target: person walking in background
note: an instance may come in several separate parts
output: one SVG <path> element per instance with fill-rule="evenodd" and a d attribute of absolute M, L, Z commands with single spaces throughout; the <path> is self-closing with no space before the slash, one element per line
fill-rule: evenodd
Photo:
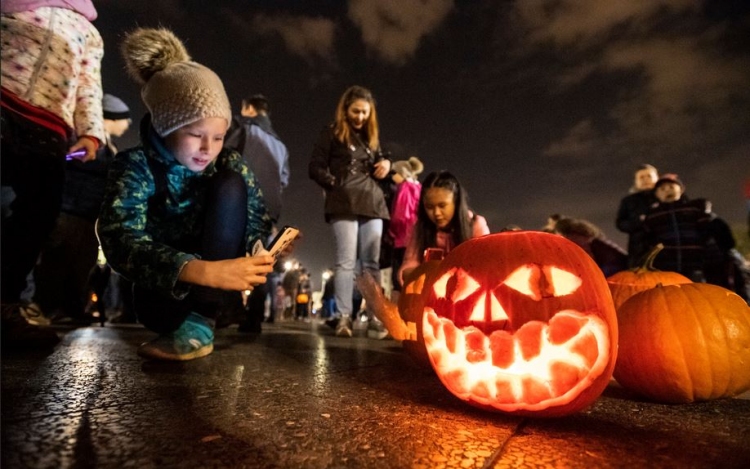
<path fill-rule="evenodd" d="M 424 166 L 419 158 L 413 156 L 405 161 L 395 161 L 392 166 L 393 180 L 397 187 L 391 208 L 391 216 L 388 233 L 393 242 L 393 249 L 391 265 L 392 269 L 392 286 L 391 301 L 397 303 L 401 288 L 401 284 L 398 278 L 398 274 L 403 261 L 406 248 L 418 216 L 420 197 L 422 186 L 417 177 L 424 171 Z"/>
<path fill-rule="evenodd" d="M 168 29 L 140 28 L 126 35 L 121 47 L 129 73 L 142 86 L 141 96 L 149 112 L 142 120 L 140 129 L 141 145 L 120 153 L 112 164 L 97 229 L 104 253 L 110 265 L 134 283 L 134 306 L 138 319 L 146 328 L 159 334 L 157 338 L 140 346 L 138 352 L 142 357 L 169 360 L 190 360 L 210 354 L 213 350 L 215 318 L 228 310 L 241 308 L 241 293 L 265 282 L 265 277 L 272 269 L 274 258 L 269 255 L 246 257 L 256 241 L 270 235 L 270 223 L 257 182 L 238 152 L 223 148 L 223 140 L 232 118 L 230 105 L 220 78 L 210 69 L 191 60 L 182 42 Z"/>
<path fill-rule="evenodd" d="M 402 285 L 405 276 L 424 261 L 425 249 L 436 248 L 442 250 L 444 255 L 466 240 L 491 233 L 485 219 L 468 208 L 468 194 L 454 175 L 445 170 L 429 173 L 423 182 L 417 219 L 398 274 L 398 281 Z"/>
<path fill-rule="evenodd" d="M 75 323 L 88 324 L 95 320 L 92 316 L 86 317 L 85 310 L 90 294 L 89 275 L 97 265 L 99 246 L 94 227 L 102 204 L 109 166 L 118 150 L 111 137 L 121 137 L 128 129 L 131 121 L 129 108 L 122 100 L 110 94 L 105 94 L 102 102 L 105 134 L 104 144 L 97 153 L 97 159 L 84 162 L 75 158 L 65 163 L 65 181 L 61 212 L 54 229 L 43 249 L 33 273 L 35 289 L 33 300 L 45 317 L 71 320 Z M 108 268 L 102 263 L 98 268 L 105 274 Z M 107 283 L 102 275 L 98 275 L 100 285 Z M 100 290 L 96 294 L 101 300 L 104 292 Z M 27 314 L 35 308 L 24 309 Z M 101 316 L 106 311 L 98 311 Z"/>
<path fill-rule="evenodd" d="M 331 272 L 327 279 L 324 278 L 324 282 L 322 294 L 322 307 L 323 311 L 321 315 L 321 319 L 328 320 L 333 318 L 336 309 L 335 302 L 335 274 Z"/>
<path fill-rule="evenodd" d="M 259 184 L 268 213 L 272 221 L 272 234 L 266 242 L 267 244 L 279 228 L 278 223 L 282 210 L 282 197 L 284 189 L 288 186 L 290 177 L 289 156 L 287 148 L 273 129 L 270 117 L 269 101 L 263 94 L 255 94 L 248 98 L 243 99 L 240 115 L 234 117 L 224 145 L 239 152 L 255 175 Z M 268 295 L 271 300 L 271 311 L 274 311 L 273 302 L 275 286 L 281 281 L 281 275 L 275 271 L 267 276 L 267 283 L 256 287 L 248 299 L 246 308 L 247 314 L 238 329 L 242 332 L 261 332 L 261 322 L 263 321 L 265 300 Z M 274 315 L 270 314 L 268 321 L 273 322 Z"/>
<path fill-rule="evenodd" d="M 311 285 L 309 275 L 306 269 L 301 269 L 295 296 L 295 320 L 301 321 L 305 321 L 309 320 L 311 297 Z"/>
<path fill-rule="evenodd" d="M 60 340 L 53 331 L 29 325 L 21 314 L 21 294 L 26 287 L 26 280 L 34 265 L 45 241 L 53 229 L 61 208 L 65 171 L 66 154 L 76 152 L 82 161 L 93 160 L 105 137 L 102 115 L 101 61 L 103 54 L 103 44 L 100 34 L 91 22 L 98 16 L 91 0 L 72 0 L 64 2 L 52 0 L 3 0 L 0 8 L 3 46 L 1 52 L 2 92 L 0 96 L 2 191 L 3 212 L 1 254 L 2 347 L 52 347 Z"/>
<path fill-rule="evenodd" d="M 643 216 L 656 199 L 653 193 L 654 185 L 658 179 L 658 173 L 656 168 L 649 164 L 641 164 L 634 173 L 634 182 L 629 194 L 622 199 L 616 217 L 616 226 L 620 231 L 628 234 L 628 243 L 627 247 L 629 268 L 638 266 L 643 257 L 648 251 L 646 236 L 643 225 Z"/>
<path fill-rule="evenodd" d="M 351 86 L 340 97 L 336 110 L 334 123 L 324 128 L 314 148 L 309 165 L 309 177 L 324 189 L 325 198 L 324 217 L 332 226 L 336 245 L 335 284 L 336 305 L 341 316 L 336 329 L 336 336 L 352 337 L 352 299 L 354 288 L 354 270 L 359 257 L 363 269 L 379 279 L 379 254 L 384 220 L 389 218 L 389 213 L 382 190 L 377 181 L 388 176 L 392 164 L 380 151 L 379 126 L 374 98 L 369 90 L 360 86 Z"/>
<path fill-rule="evenodd" d="M 654 186 L 654 193 L 657 200 L 642 217 L 649 243 L 649 249 L 660 243 L 665 247 L 654 260 L 654 267 L 660 270 L 679 272 L 695 282 L 705 282 L 704 272 L 711 219 L 711 204 L 704 199 L 689 200 L 684 194 L 685 186 L 676 174 L 669 173 L 661 176 Z"/>

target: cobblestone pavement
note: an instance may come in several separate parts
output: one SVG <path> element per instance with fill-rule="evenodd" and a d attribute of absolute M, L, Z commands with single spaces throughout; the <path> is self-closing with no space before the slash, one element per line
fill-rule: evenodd
<path fill-rule="evenodd" d="M 728 399 L 689 405 L 661 405 L 638 400 L 613 383 L 593 406 L 579 414 L 552 420 L 526 419 L 485 412 L 469 407 L 448 393 L 431 371 L 415 365 L 394 340 L 337 339 L 327 327 L 304 323 L 266 325 L 262 334 L 248 335 L 231 328 L 218 331 L 215 352 L 206 358 L 184 363 L 147 362 L 136 356 L 136 346 L 153 336 L 139 326 L 113 326 L 58 330 L 64 341 L 51 353 L 5 353 L 2 357 L 2 468 L 152 468 L 494 468 L 517 467 L 602 468 L 750 468 L 750 399 Z"/>

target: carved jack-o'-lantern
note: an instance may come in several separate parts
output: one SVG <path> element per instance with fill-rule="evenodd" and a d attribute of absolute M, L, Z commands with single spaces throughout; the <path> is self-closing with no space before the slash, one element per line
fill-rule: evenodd
<path fill-rule="evenodd" d="M 445 386 L 456 396 L 482 408 L 531 416 L 558 416 L 578 411 L 593 402 L 609 383 L 615 363 L 618 337 L 615 309 L 605 278 L 593 260 L 579 247 L 561 236 L 540 232 L 508 232 L 471 239 L 450 252 L 425 286 L 428 290 L 422 322 L 425 346 L 434 369 Z"/>

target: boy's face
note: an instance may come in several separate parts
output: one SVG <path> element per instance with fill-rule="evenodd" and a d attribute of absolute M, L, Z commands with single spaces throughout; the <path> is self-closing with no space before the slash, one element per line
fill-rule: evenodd
<path fill-rule="evenodd" d="M 655 195 L 658 200 L 662 202 L 673 202 L 679 200 L 682 194 L 682 189 L 680 185 L 676 183 L 671 182 L 667 182 L 659 185 L 655 191 Z"/>
<path fill-rule="evenodd" d="M 178 162 L 194 172 L 202 172 L 212 162 L 216 159 L 223 146 L 224 138 L 229 126 L 225 119 L 217 117 L 209 117 L 181 127 L 165 137 L 166 146 L 173 154 Z"/>

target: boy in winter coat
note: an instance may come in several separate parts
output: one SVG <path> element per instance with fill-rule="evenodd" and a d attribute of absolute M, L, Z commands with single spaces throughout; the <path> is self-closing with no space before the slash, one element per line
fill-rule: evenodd
<path fill-rule="evenodd" d="M 658 201 L 652 205 L 643 217 L 646 231 L 652 247 L 659 243 L 664 244 L 664 249 L 655 260 L 654 265 L 659 270 L 679 272 L 695 281 L 704 281 L 704 268 L 711 216 L 710 204 L 704 199 L 689 200 L 684 194 L 685 186 L 676 174 L 663 174 L 655 184 L 654 193 Z"/>
<path fill-rule="evenodd" d="M 223 148 L 223 140 L 231 121 L 231 109 L 221 81 L 213 71 L 191 60 L 181 41 L 168 30 L 143 28 L 128 34 L 121 45 L 129 73 L 143 85 L 141 95 L 149 112 L 141 122 L 141 146 L 119 153 L 112 165 L 104 202 L 98 223 L 98 234 L 105 254 L 113 269 L 134 282 L 134 308 L 139 321 L 160 335 L 137 350 L 141 356 L 169 360 L 190 360 L 212 353 L 215 319 L 221 312 L 241 307 L 241 293 L 266 281 L 266 275 L 272 271 L 273 258 L 267 255 L 245 257 L 254 242 L 269 236 L 270 222 L 256 180 L 238 153 Z"/>

